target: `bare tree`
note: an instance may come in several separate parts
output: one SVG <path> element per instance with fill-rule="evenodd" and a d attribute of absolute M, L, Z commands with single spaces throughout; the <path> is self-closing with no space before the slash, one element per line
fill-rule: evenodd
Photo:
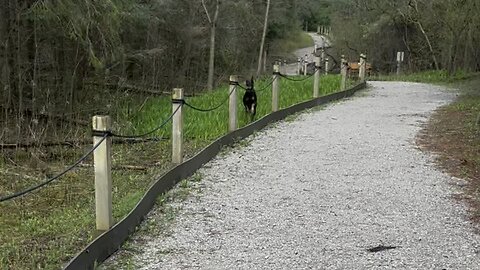
<path fill-rule="evenodd" d="M 422 23 L 419 18 L 419 13 L 418 4 L 417 0 L 412 0 L 408 3 L 413 9 L 415 11 L 416 17 L 413 22 L 417 25 L 425 39 L 427 43 L 431 56 L 435 66 L 435 69 L 440 70 L 437 58 L 433 49 L 433 47 L 429 37 L 426 32 L 424 28 Z"/>
<path fill-rule="evenodd" d="M 260 47 L 258 59 L 257 76 L 259 76 L 261 72 L 262 60 L 262 55 L 264 52 L 264 47 L 267 29 L 268 25 L 268 21 L 270 5 L 270 0 L 267 0 L 267 5 L 266 9 L 265 16 L 263 31 Z"/>
<path fill-rule="evenodd" d="M 219 12 L 220 0 L 216 0 L 215 9 L 213 17 L 213 19 L 210 15 L 205 3 L 205 0 L 201 1 L 210 26 L 210 42 L 209 65 L 208 70 L 207 89 L 212 91 L 213 87 L 214 72 L 215 52 L 215 42 L 216 26 L 218 18 Z"/>

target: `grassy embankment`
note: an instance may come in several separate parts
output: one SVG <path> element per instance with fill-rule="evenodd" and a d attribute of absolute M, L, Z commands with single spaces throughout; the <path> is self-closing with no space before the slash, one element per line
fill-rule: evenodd
<path fill-rule="evenodd" d="M 289 37 L 285 39 L 280 40 L 275 44 L 278 44 L 276 48 L 280 51 L 285 52 L 291 52 L 299 48 L 303 48 L 310 47 L 314 45 L 313 40 L 311 36 L 305 32 L 293 32 L 295 33 L 291 33 Z"/>
<path fill-rule="evenodd" d="M 0 204 L 0 269 L 58 269 L 98 234 L 95 230 L 92 161 L 90 158 L 79 168 L 69 173 L 49 186 L 20 198 Z M 168 140 L 130 145 L 113 145 L 113 188 L 114 220 L 118 221 L 129 212 L 156 178 L 174 165 L 170 164 L 171 146 Z M 6 194 L 23 189 L 41 181 L 45 175 L 45 169 L 50 174 L 60 171 L 86 151 L 90 146 L 67 148 L 58 153 L 44 149 L 52 163 L 47 164 L 48 168 L 38 166 L 39 170 L 34 172 L 30 166 L 30 153 L 20 150 L 8 153 L 0 161 L 0 194 Z M 226 103 L 216 111 L 204 113 L 185 108 L 185 133 L 186 155 L 191 156 L 218 137 L 226 133 L 228 116 Z M 114 129 L 121 133 L 136 134 L 151 130 L 169 116 L 171 112 L 170 96 L 150 99 L 141 106 L 141 102 L 133 102 L 122 107 L 142 108 L 133 114 L 120 110 L 118 114 L 112 116 L 115 123 Z M 313 78 L 302 82 L 281 81 L 280 107 L 284 108 L 311 98 Z M 202 108 L 207 108 L 218 104 L 226 99 L 228 94 L 227 85 L 197 97 L 188 98 L 189 103 Z M 258 118 L 268 114 L 271 109 L 271 87 L 258 93 Z M 340 76 L 330 75 L 321 78 L 321 94 L 327 94 L 339 90 Z M 169 138 L 172 126 L 168 125 L 154 136 Z M 244 126 L 248 122 L 239 102 L 240 126 Z M 261 89 L 269 83 L 270 79 L 257 80 L 256 88 Z M 239 101 L 244 91 L 240 90 L 238 94 Z"/>
<path fill-rule="evenodd" d="M 437 162 L 442 169 L 457 177 L 463 178 L 468 180 L 468 184 L 465 188 L 462 198 L 467 200 L 471 207 L 471 219 L 480 222 L 480 74 L 476 73 L 468 73 L 460 71 L 449 77 L 445 71 L 430 71 L 400 76 L 382 76 L 376 79 L 383 80 L 395 80 L 430 83 L 443 85 L 458 91 L 459 95 L 455 101 L 448 105 L 442 107 L 434 113 L 418 138 L 417 142 L 425 149 L 433 152 L 437 154 Z"/>
<path fill-rule="evenodd" d="M 471 78 L 475 76 L 475 74 L 469 73 L 463 71 L 459 71 L 453 74 L 449 75 L 447 71 L 441 70 L 440 71 L 430 70 L 431 71 L 416 72 L 418 73 L 403 74 L 399 76 L 395 75 L 384 75 L 374 76 L 368 79 L 370 80 L 385 81 L 401 81 L 416 82 L 427 83 L 440 84 L 455 83 Z"/>
<path fill-rule="evenodd" d="M 272 45 L 270 49 L 272 55 L 280 58 L 285 59 L 289 62 L 297 61 L 297 57 L 291 53 L 298 49 L 309 47 L 314 47 L 314 42 L 311 36 L 305 32 L 291 32 L 287 38 L 279 40 Z"/>

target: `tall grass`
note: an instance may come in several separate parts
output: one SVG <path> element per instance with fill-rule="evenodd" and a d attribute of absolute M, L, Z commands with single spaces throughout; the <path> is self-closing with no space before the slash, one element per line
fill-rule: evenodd
<path fill-rule="evenodd" d="M 184 106 L 184 131 L 186 140 L 212 140 L 222 135 L 226 134 L 228 127 L 228 97 L 229 91 L 228 86 L 222 86 L 217 89 L 197 97 L 186 98 L 187 102 L 196 107 L 205 109 L 212 108 L 223 102 L 225 103 L 219 109 L 209 112 L 202 112 L 196 111 L 188 107 Z M 152 130 L 171 114 L 172 110 L 171 102 L 169 97 L 160 97 L 149 100 L 144 106 L 143 110 L 136 113 L 133 117 L 129 116 L 131 124 L 124 132 L 140 134 Z M 281 79 L 280 84 L 280 94 L 279 107 L 284 108 L 311 99 L 313 91 L 313 78 L 300 82 L 290 81 L 285 79 Z M 257 91 L 258 102 L 256 119 L 263 117 L 271 112 L 271 86 L 265 89 L 271 82 L 271 78 L 264 78 L 256 82 L 256 89 L 263 89 L 265 90 Z M 321 95 L 325 95 L 336 91 L 340 86 L 340 77 L 336 75 L 321 76 L 320 91 Z M 239 119 L 240 128 L 248 123 L 247 118 L 243 112 L 243 105 L 241 101 L 243 96 L 244 91 L 239 88 L 237 92 Z M 171 132 L 171 124 L 170 124 L 155 135 L 169 137 Z M 127 114 L 119 115 L 121 121 L 127 119 Z"/>

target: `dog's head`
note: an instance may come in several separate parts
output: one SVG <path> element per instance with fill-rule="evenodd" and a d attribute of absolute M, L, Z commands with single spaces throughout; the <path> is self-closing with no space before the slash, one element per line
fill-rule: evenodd
<path fill-rule="evenodd" d="M 246 82 L 246 86 L 248 90 L 254 90 L 254 82 L 253 75 L 249 81 L 247 78 Z"/>

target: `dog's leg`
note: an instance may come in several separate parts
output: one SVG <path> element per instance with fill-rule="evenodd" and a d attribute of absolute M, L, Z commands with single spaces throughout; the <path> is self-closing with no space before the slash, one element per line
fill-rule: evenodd
<path fill-rule="evenodd" d="M 254 119 L 255 111 L 255 107 L 254 109 L 255 104 L 253 103 L 251 104 L 250 113 L 250 120 L 253 121 Z"/>

